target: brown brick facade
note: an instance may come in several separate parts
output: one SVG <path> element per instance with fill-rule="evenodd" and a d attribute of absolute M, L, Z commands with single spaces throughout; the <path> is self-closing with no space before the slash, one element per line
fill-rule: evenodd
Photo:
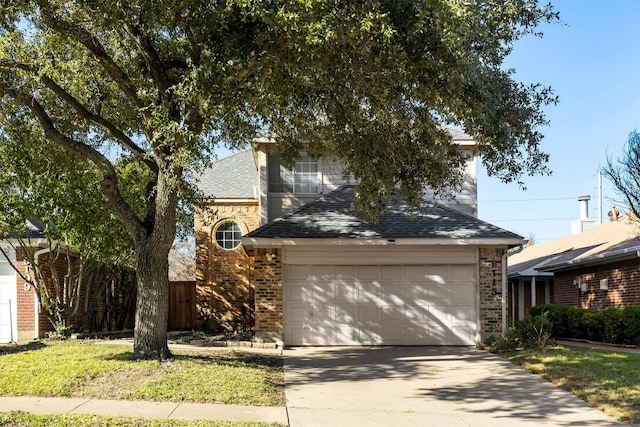
<path fill-rule="evenodd" d="M 283 251 L 273 248 L 268 249 L 260 248 L 254 251 L 255 297 L 256 315 L 255 325 L 256 337 L 269 340 L 282 339 L 283 329 L 283 272 L 281 255 Z"/>
<path fill-rule="evenodd" d="M 574 305 L 580 307 L 600 310 L 604 307 L 640 306 L 640 259 L 634 259 L 600 266 L 587 267 L 577 270 L 562 272 L 555 272 L 554 277 L 554 294 L 553 303 L 563 305 Z M 575 278 L 580 283 L 588 282 L 589 288 L 588 292 L 581 292 L 574 283 Z M 600 290 L 600 283 L 601 279 L 608 279 L 608 291 Z"/>
<path fill-rule="evenodd" d="M 207 212 L 198 212 L 195 219 L 196 243 L 196 304 L 199 327 L 237 332 L 254 328 L 254 320 L 253 259 L 247 255 L 242 245 L 232 249 L 223 249 L 215 242 L 215 230 L 222 223 L 232 221 L 239 225 L 243 235 L 260 226 L 260 211 L 258 202 L 249 201 L 245 202 L 217 202 L 212 204 Z"/>
<path fill-rule="evenodd" d="M 498 336 L 502 334 L 502 260 L 505 249 L 499 248 L 479 248 L 479 298 L 480 334 L 482 340 L 490 336 Z"/>
<path fill-rule="evenodd" d="M 20 275 L 16 273 L 16 295 L 17 325 L 18 336 L 13 338 L 18 342 L 23 343 L 34 339 L 47 337 L 47 333 L 55 330 L 52 323 L 37 305 L 34 286 L 26 285 L 25 281 Z M 78 306 L 78 314 L 72 320 L 78 331 L 89 328 L 89 320 L 86 315 L 92 305 L 95 294 L 95 285 L 91 285 L 88 291 L 91 298 L 87 298 L 87 290 L 83 289 L 77 301 Z M 64 277 L 67 273 L 67 262 L 66 255 L 61 254 L 54 264 L 60 282 L 64 281 Z M 17 248 L 16 268 L 24 274 L 28 274 L 33 277 L 34 272 L 32 267 L 27 268 L 21 248 Z M 41 262 L 46 263 L 49 255 L 45 253 L 40 258 Z"/>

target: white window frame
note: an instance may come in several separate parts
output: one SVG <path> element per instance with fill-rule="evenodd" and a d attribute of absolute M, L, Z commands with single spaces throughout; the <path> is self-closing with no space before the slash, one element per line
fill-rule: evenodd
<path fill-rule="evenodd" d="M 301 156 L 292 167 L 284 163 L 275 155 L 271 154 L 268 156 L 267 169 L 268 191 L 273 194 L 320 194 L 322 181 L 319 161 L 309 156 L 305 153 L 301 153 Z M 275 167 L 279 168 L 277 172 L 273 171 Z M 277 176 L 272 176 L 277 173 Z"/>
<path fill-rule="evenodd" d="M 238 223 L 234 221 L 230 220 L 226 220 L 216 225 L 214 232 L 214 240 L 217 245 L 222 249 L 227 250 L 233 250 L 240 246 L 241 242 L 242 233 L 242 229 Z M 227 226 L 231 226 L 231 229 L 220 230 L 222 228 Z M 240 234 L 236 240 L 236 233 Z M 219 240 L 219 233 L 221 233 L 221 236 Z"/>

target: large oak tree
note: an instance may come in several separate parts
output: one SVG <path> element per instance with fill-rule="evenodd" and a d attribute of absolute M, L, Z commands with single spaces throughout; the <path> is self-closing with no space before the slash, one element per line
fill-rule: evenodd
<path fill-rule="evenodd" d="M 248 144 L 258 132 L 275 134 L 278 148 L 285 158 L 292 159 L 303 145 L 313 156 L 328 152 L 343 160 L 358 183 L 358 208 L 363 215 L 375 215 L 398 186 L 409 202 L 418 198 L 426 185 L 442 193 L 458 189 L 463 159 L 443 126 L 458 127 L 475 137 L 488 172 L 506 181 L 519 180 L 525 174 L 545 173 L 547 156 L 539 150 L 539 126 L 547 123 L 541 108 L 556 100 L 549 88 L 515 82 L 512 71 L 503 69 L 503 62 L 517 39 L 534 31 L 540 23 L 558 20 L 554 10 L 533 0 L 424 0 L 420 1 L 398 0 L 111 0 L 0 0 L 0 124 L 19 117 L 27 132 L 37 127 L 48 141 L 91 160 L 102 173 L 100 187 L 109 207 L 134 241 L 138 282 L 134 358 L 166 358 L 169 354 L 166 339 L 168 293 L 167 256 L 176 233 L 176 212 L 190 176 L 204 165 L 219 144 L 237 147 Z M 141 212 L 129 205 L 114 164 L 120 155 L 134 158 L 150 172 L 145 187 L 146 208 Z"/>

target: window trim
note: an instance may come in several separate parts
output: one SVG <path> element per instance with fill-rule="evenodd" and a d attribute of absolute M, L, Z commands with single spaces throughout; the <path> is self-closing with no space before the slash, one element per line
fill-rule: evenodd
<path fill-rule="evenodd" d="M 276 154 L 270 153 L 267 158 L 267 188 L 269 194 L 317 195 L 322 193 L 322 178 L 320 164 L 320 160 L 314 158 L 303 152 L 300 158 L 296 160 L 292 167 L 283 162 Z M 271 177 L 275 167 L 280 168 L 286 168 L 286 173 L 277 172 L 277 179 L 281 182 L 274 182 Z M 310 172 L 307 170 L 298 170 L 301 169 L 308 169 L 308 165 L 315 165 L 316 172 Z M 303 191 L 307 187 L 315 187 L 315 191 L 311 192 Z M 285 188 L 275 190 L 273 188 L 280 185 Z M 309 181 L 315 176 L 314 182 L 309 185 Z M 302 191 L 296 191 L 300 188 Z"/>

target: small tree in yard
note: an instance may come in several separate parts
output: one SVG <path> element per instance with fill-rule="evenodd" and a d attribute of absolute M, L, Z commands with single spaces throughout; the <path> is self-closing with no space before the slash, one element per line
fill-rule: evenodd
<path fill-rule="evenodd" d="M 607 165 L 603 170 L 604 175 L 611 181 L 617 190 L 623 197 L 628 206 L 631 213 L 636 213 L 629 217 L 638 220 L 640 211 L 640 134 L 636 129 L 629 134 L 628 141 L 624 149 L 622 156 L 615 162 L 610 158 L 607 159 Z"/>
<path fill-rule="evenodd" d="M 514 82 L 513 72 L 501 68 L 515 41 L 543 22 L 558 21 L 552 6 L 542 6 L 535 0 L 453 2 L 448 0 L 292 1 L 288 0 L 164 1 L 135 0 L 103 2 L 92 0 L 0 0 L 0 127 L 17 120 L 27 134 L 37 130 L 48 141 L 93 163 L 101 175 L 99 186 L 113 215 L 121 222 L 134 243 L 138 291 L 133 358 L 168 358 L 166 334 L 168 298 L 168 254 L 176 234 L 176 216 L 190 176 L 206 164 L 218 144 L 245 147 L 258 132 L 275 134 L 278 152 L 291 161 L 303 146 L 313 157 L 330 152 L 343 161 L 358 183 L 357 208 L 362 215 L 376 216 L 398 186 L 409 203 L 415 202 L 427 185 L 440 194 L 454 194 L 461 184 L 464 158 L 442 126 L 457 126 L 473 136 L 488 172 L 505 181 L 520 180 L 523 174 L 546 173 L 547 155 L 539 150 L 539 126 L 547 124 L 541 107 L 557 101 L 549 88 Z M 147 170 L 145 185 L 127 189 L 114 163 L 123 155 Z M 147 202 L 143 209 L 135 209 L 126 197 L 135 191 Z M 26 144 L 40 145 L 40 138 Z"/>
<path fill-rule="evenodd" d="M 90 286 L 98 287 L 130 267 L 132 251 L 130 240 L 119 223 L 106 208 L 96 184 L 100 180 L 96 168 L 81 157 L 68 153 L 42 140 L 36 149 L 23 140 L 39 137 L 26 134 L 7 123 L 0 135 L 0 200 L 0 231 L 10 244 L 17 255 L 26 262 L 26 269 L 12 265 L 16 271 L 33 289 L 38 299 L 40 310 L 50 321 L 60 336 L 73 328 L 72 318 L 79 324 L 85 316 L 93 316 L 94 302 L 88 298 L 96 295 L 96 289 L 91 295 Z M 37 223 L 42 232 L 33 240 L 29 230 L 25 233 L 25 219 Z M 84 167 L 68 167 L 70 162 Z M 6 259 L 12 258 L 0 247 Z"/>

